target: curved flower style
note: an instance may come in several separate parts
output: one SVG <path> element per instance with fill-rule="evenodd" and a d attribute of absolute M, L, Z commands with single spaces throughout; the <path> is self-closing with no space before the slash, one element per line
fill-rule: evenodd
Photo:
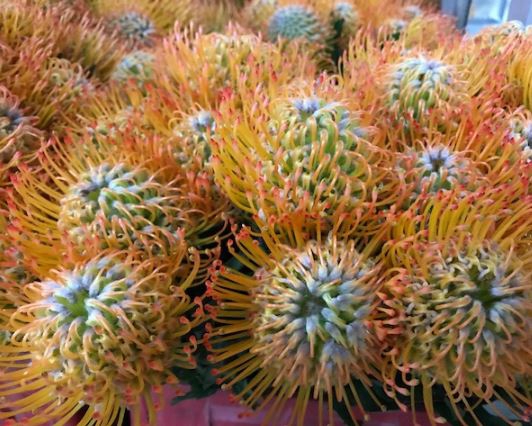
<path fill-rule="evenodd" d="M 234 388 L 240 401 L 253 409 L 269 408 L 264 422 L 275 424 L 278 415 L 288 398 L 295 397 L 296 403 L 288 424 L 304 425 L 305 410 L 311 397 L 320 401 L 320 424 L 323 423 L 323 402 L 327 399 L 331 425 L 333 398 L 346 403 L 351 416 L 356 423 L 354 412 L 350 405 L 353 400 L 360 406 L 360 400 L 352 382 L 353 378 L 361 381 L 370 393 L 371 377 L 377 374 L 379 363 L 379 349 L 372 321 L 382 268 L 369 257 L 376 244 L 376 240 L 365 245 L 363 251 L 358 251 L 354 241 L 342 242 L 331 236 L 325 240 L 298 240 L 297 247 L 286 246 L 264 231 L 261 236 L 268 247 L 263 249 L 244 227 L 235 237 L 240 253 L 233 252 L 235 258 L 250 270 L 251 276 L 224 267 L 214 276 L 210 293 L 219 303 L 213 314 L 215 325 L 204 339 L 212 354 L 211 361 L 219 364 L 215 369 L 224 390 Z"/>
<path fill-rule="evenodd" d="M 176 32 L 172 37 L 165 41 L 160 55 L 161 59 L 157 65 L 162 83 L 167 90 L 181 100 L 181 108 L 188 111 L 198 106 L 207 110 L 215 110 L 229 93 L 249 92 L 250 87 L 254 89 L 260 85 L 267 88 L 277 87 L 294 80 L 315 75 L 315 68 L 310 59 L 297 43 L 291 43 L 287 46 L 263 42 L 258 37 L 251 35 L 239 35 L 235 32 L 230 32 L 229 35 L 215 34 L 204 35 L 199 31 L 193 35 L 189 32 L 180 33 Z"/>
<path fill-rule="evenodd" d="M 173 252 L 185 238 L 193 247 L 201 248 L 206 256 L 203 273 L 216 255 L 219 239 L 225 228 L 225 204 L 210 196 L 208 182 L 201 176 L 187 176 L 177 164 L 172 156 L 161 149 L 156 138 L 143 138 L 141 143 L 132 135 L 125 134 L 119 145 L 109 138 L 100 139 L 97 145 L 91 139 L 75 143 L 52 141 L 40 153 L 38 170 L 23 167 L 13 181 L 14 189 L 10 199 L 11 233 L 13 241 L 24 255 L 29 267 L 41 276 L 57 265 L 68 251 L 74 258 L 87 255 L 107 247 L 122 249 L 137 247 L 143 249 L 146 255 L 157 255 L 164 263 L 172 261 Z"/>
<path fill-rule="evenodd" d="M 332 95 L 323 89 L 323 98 L 313 95 L 307 97 L 272 99 L 257 97 L 256 103 L 264 108 L 245 109 L 242 115 L 235 114 L 233 109 L 223 110 L 218 133 L 220 137 L 213 145 L 212 162 L 216 180 L 236 206 L 254 215 L 257 222 L 268 223 L 282 231 L 297 227 L 313 233 L 341 228 L 348 232 L 370 233 L 378 230 L 380 223 L 378 212 L 403 199 L 406 191 L 389 167 L 390 156 L 367 140 L 371 133 L 359 124 L 358 117 L 341 102 L 327 100 Z"/>
<path fill-rule="evenodd" d="M 529 35 L 517 49 L 513 50 L 512 62 L 509 71 L 511 81 L 517 83 L 521 93 L 520 92 L 521 103 L 530 111 L 532 111 L 532 70 L 531 72 L 532 64 L 532 41 L 530 36 Z"/>
<path fill-rule="evenodd" d="M 531 401 L 515 382 L 520 377 L 530 377 L 532 370 L 529 342 L 532 337 L 529 321 L 532 310 L 532 288 L 530 281 L 532 270 L 529 235 L 532 228 L 530 200 L 524 199 L 519 210 L 505 212 L 500 207 L 505 204 L 504 196 L 492 194 L 492 198 L 479 194 L 464 200 L 451 195 L 428 201 L 424 212 L 418 216 L 404 217 L 394 229 L 393 240 L 385 246 L 385 254 L 391 263 L 390 275 L 381 293 L 383 300 L 381 310 L 384 328 L 392 338 L 385 353 L 388 359 L 387 367 L 383 371 L 388 394 L 397 397 L 396 380 L 400 377 L 405 386 L 422 386 L 425 406 L 433 424 L 444 421 L 435 414 L 432 399 L 433 386 L 442 386 L 462 424 L 482 424 L 473 411 L 470 397 L 475 397 L 486 403 L 496 398 L 507 403 L 513 412 L 525 419 L 525 412 Z M 473 420 L 466 421 L 461 413 L 463 408 Z M 505 415 L 497 410 L 497 414 L 505 420 Z"/>
<path fill-rule="evenodd" d="M 0 396 L 13 395 L 0 403 L 0 420 L 15 416 L 30 416 L 32 424 L 40 425 L 51 421 L 64 424 L 86 405 L 86 410 L 78 424 L 112 425 L 116 420 L 124 417 L 126 406 L 132 410 L 134 425 L 140 425 L 141 402 L 147 405 L 150 424 L 155 421 L 155 411 L 163 401 L 154 400 L 150 392 L 160 393 L 164 384 L 178 382 L 170 369 L 175 366 L 193 368 L 192 353 L 196 346 L 195 338 L 187 340 L 186 336 L 194 325 L 201 321 L 200 311 L 192 312 L 195 306 L 183 292 L 193 280 L 195 270 L 187 271 L 185 275 L 177 278 L 157 268 L 157 264 L 149 260 L 140 263 L 132 254 L 114 252 L 104 254 L 72 268 L 58 271 L 45 281 L 28 284 L 24 290 L 29 302 L 19 308 L 10 320 L 15 330 L 8 345 L 0 344 L 0 362 L 6 369 L 0 378 Z M 186 255 L 186 247 L 183 243 L 175 260 L 178 266 Z M 29 390 L 31 397 L 23 396 Z"/>

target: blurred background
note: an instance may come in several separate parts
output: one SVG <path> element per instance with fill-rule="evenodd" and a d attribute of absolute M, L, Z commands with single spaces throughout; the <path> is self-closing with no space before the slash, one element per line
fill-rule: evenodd
<path fill-rule="evenodd" d="M 532 0 L 441 0 L 440 4 L 443 12 L 457 17 L 457 24 L 460 28 L 464 28 L 468 34 L 475 34 L 483 28 L 490 25 L 496 25 L 506 21 L 517 20 L 526 25 L 532 24 Z"/>

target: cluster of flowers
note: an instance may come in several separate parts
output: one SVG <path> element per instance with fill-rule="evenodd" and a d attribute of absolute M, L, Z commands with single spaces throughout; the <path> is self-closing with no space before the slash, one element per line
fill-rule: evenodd
<path fill-rule="evenodd" d="M 275 424 L 288 399 L 296 400 L 289 423 L 303 425 L 309 400 L 319 401 L 319 423 L 333 423 L 333 407 L 340 405 L 354 424 L 389 403 L 407 412 L 421 399 L 432 423 L 481 424 L 489 411 L 503 422 L 527 421 L 531 406 L 532 342 L 532 30 L 513 22 L 464 38 L 449 19 L 417 0 L 216 0 L 2 0 L 0 11 L 0 418 L 7 425 L 62 425 L 75 419 L 79 425 L 114 425 L 130 413 L 133 424 L 155 424 L 164 386 L 176 386 L 205 371 L 251 410 L 266 410 L 265 423 Z"/>

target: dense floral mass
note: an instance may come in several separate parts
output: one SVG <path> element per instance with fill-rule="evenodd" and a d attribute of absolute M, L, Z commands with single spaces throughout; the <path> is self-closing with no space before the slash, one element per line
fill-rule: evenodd
<path fill-rule="evenodd" d="M 475 425 L 529 423 L 532 395 L 532 30 L 515 21 L 488 28 L 473 36 L 464 35 L 427 0 L 3 0 L 0 7 L 0 421 L 4 425 L 85 425 L 158 424 L 158 412 L 166 403 L 163 388 L 173 388 L 178 399 L 205 396 L 219 389 L 232 393 L 244 416 L 263 411 L 263 424 L 307 425 L 310 404 L 318 405 L 318 424 L 361 424 L 379 410 L 410 411 L 416 425 L 416 411 L 426 411 L 430 424 Z"/>

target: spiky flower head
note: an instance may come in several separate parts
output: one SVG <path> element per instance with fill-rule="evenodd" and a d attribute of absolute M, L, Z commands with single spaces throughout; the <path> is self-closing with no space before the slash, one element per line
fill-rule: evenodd
<path fill-rule="evenodd" d="M 476 183 L 475 179 L 480 173 L 475 170 L 469 159 L 464 156 L 462 152 L 454 152 L 448 147 L 441 145 L 428 146 L 422 151 L 415 154 L 417 158 L 415 165 L 418 171 L 418 176 L 420 180 L 417 188 L 419 191 L 433 193 L 443 190 L 450 190 L 459 187 L 461 184 L 465 188 L 472 189 Z"/>
<path fill-rule="evenodd" d="M 155 58 L 153 54 L 146 51 L 138 50 L 130 53 L 123 57 L 123 58 L 117 65 L 111 76 L 111 79 L 120 82 L 125 82 L 131 79 L 141 83 L 151 79 L 153 72 L 153 63 Z"/>
<path fill-rule="evenodd" d="M 323 25 L 318 16 L 310 8 L 300 5 L 289 5 L 277 9 L 270 18 L 268 25 L 268 30 L 267 34 L 270 41 L 275 41 L 279 38 L 290 40 L 300 39 L 304 39 L 311 42 L 319 42 L 323 41 L 324 30 Z"/>
<path fill-rule="evenodd" d="M 388 341 L 388 348 L 384 351 L 388 364 L 383 371 L 387 391 L 392 397 L 410 392 L 403 387 L 422 385 L 425 407 L 433 423 L 440 421 L 435 414 L 432 399 L 434 387 L 439 386 L 444 390 L 460 422 L 465 425 L 464 410 L 474 419 L 468 423 L 483 424 L 475 416 L 472 401 L 488 402 L 494 398 L 505 401 L 522 415 L 530 400 L 515 383 L 519 377 L 530 377 L 532 365 L 527 344 L 531 337 L 529 317 L 532 306 L 530 276 L 532 269 L 530 253 L 530 234 L 532 227 L 530 196 L 520 194 L 518 202 L 512 201 L 514 188 L 509 186 L 502 190 L 498 188 L 484 188 L 464 196 L 459 190 L 449 191 L 427 199 L 396 218 L 382 253 L 390 265 L 382 293 L 381 318 Z M 416 403 L 412 389 L 412 407 Z"/>
<path fill-rule="evenodd" d="M 120 145 L 110 138 L 100 138 L 96 144 L 92 137 L 81 141 L 53 140 L 42 150 L 39 160 L 42 173 L 36 174 L 26 167 L 21 167 L 20 174 L 13 178 L 13 190 L 9 202 L 12 224 L 10 231 L 16 246 L 24 254 L 27 264 L 40 276 L 44 276 L 66 256 L 76 258 L 83 257 L 107 247 L 116 249 L 141 248 L 145 255 L 155 255 L 162 263 L 171 262 L 172 252 L 178 248 L 181 241 L 185 239 L 194 247 L 205 246 L 205 269 L 211 256 L 216 256 L 219 239 L 225 228 L 226 219 L 224 215 L 227 201 L 212 194 L 210 182 L 201 174 L 187 175 L 156 137 L 138 136 L 127 132 L 120 136 Z M 34 185 L 43 179 L 48 185 Z"/>
<path fill-rule="evenodd" d="M 308 226 L 310 231 L 318 225 L 324 230 L 329 230 L 340 223 L 344 212 L 357 210 L 359 214 L 350 216 L 354 219 L 374 213 L 377 208 L 385 208 L 392 199 L 402 193 L 399 188 L 393 190 L 395 195 L 389 197 L 391 188 L 395 186 L 389 167 L 387 154 L 368 141 L 371 132 L 361 124 L 357 113 L 350 110 L 344 103 L 312 95 L 299 98 L 284 98 L 272 100 L 265 110 L 252 117 L 243 116 L 234 126 L 234 112 L 226 117 L 223 111 L 213 150 L 212 162 L 216 180 L 236 205 L 256 216 L 256 220 L 280 227 Z"/>
<path fill-rule="evenodd" d="M 207 344 L 211 349 L 213 362 L 218 362 L 217 372 L 224 388 L 230 388 L 241 380 L 249 379 L 236 397 L 251 408 L 262 409 L 272 398 L 275 402 L 267 415 L 268 421 L 275 423 L 276 417 L 275 407 L 294 395 L 298 399 L 289 423 L 304 424 L 305 409 L 310 398 L 323 402 L 324 395 L 328 396 L 330 409 L 333 396 L 347 403 L 349 412 L 353 416 L 348 397 L 360 402 L 352 383 L 354 376 L 366 386 L 370 384 L 369 378 L 377 373 L 378 353 L 372 320 L 379 285 L 380 267 L 367 258 L 367 253 L 358 252 L 354 242 L 344 243 L 331 237 L 323 241 L 309 241 L 294 249 L 267 239 L 270 253 L 261 249 L 244 229 L 236 238 L 242 253 L 237 258 L 252 268 L 252 276 L 223 268 L 213 280 L 212 295 L 220 303 L 214 315 L 216 325 L 207 336 Z"/>
<path fill-rule="evenodd" d="M 153 45 L 154 37 L 156 36 L 157 30 L 150 18 L 136 11 L 128 11 L 116 17 L 111 21 L 111 25 L 118 31 L 119 35 L 135 45 L 145 46 L 149 46 Z"/>
<path fill-rule="evenodd" d="M 166 76 L 163 80 L 169 84 L 165 88 L 181 100 L 181 108 L 188 112 L 198 106 L 207 110 L 215 110 L 227 95 L 233 93 L 246 93 L 252 88 L 262 87 L 276 89 L 293 80 L 315 74 L 315 67 L 306 51 L 300 48 L 299 43 L 291 43 L 287 46 L 263 41 L 255 35 L 242 35 L 234 31 L 227 34 L 208 34 L 185 32 L 176 32 L 172 38 L 172 42 L 164 43 L 161 55 L 161 66 Z"/>
<path fill-rule="evenodd" d="M 335 3 L 330 13 L 330 21 L 333 28 L 338 31 L 339 29 L 342 33 L 346 33 L 352 35 L 355 31 L 358 26 L 359 22 L 359 16 L 357 11 L 351 3 L 347 2 L 339 2 Z"/>
<path fill-rule="evenodd" d="M 455 72 L 452 66 L 438 60 L 421 57 L 415 57 L 403 61 L 393 66 L 388 77 L 388 102 L 392 110 L 399 116 L 409 114 L 417 121 L 422 120 L 429 110 L 455 104 L 459 98 L 461 88 L 460 83 L 455 77 Z"/>
<path fill-rule="evenodd" d="M 104 163 L 90 169 L 79 177 L 76 183 L 71 186 L 61 200 L 61 208 L 59 214 L 58 229 L 68 234 L 70 240 L 81 247 L 94 237 L 98 239 L 101 246 L 106 247 L 110 242 L 114 247 L 125 248 L 130 245 L 143 244 L 141 235 L 161 230 L 171 240 L 180 238 L 178 234 L 178 224 L 174 219 L 178 210 L 175 199 L 172 200 L 172 191 L 165 188 L 149 170 L 141 167 L 134 167 L 124 162 L 114 163 Z"/>
<path fill-rule="evenodd" d="M 69 269 L 60 270 L 52 278 L 28 285 L 29 303 L 20 307 L 10 320 L 17 326 L 9 344 L 25 355 L 18 355 L 14 350 L 0 351 L 3 362 L 11 368 L 0 377 L 1 389 L 17 396 L 15 400 L 0 403 L 3 418 L 11 416 L 11 411 L 28 414 L 38 412 L 40 421 L 66 421 L 86 404 L 89 408 L 81 424 L 95 420 L 107 425 L 123 417 L 126 406 L 130 407 L 138 422 L 141 401 L 147 404 L 150 422 L 154 421 L 154 407 L 160 405 L 160 401 L 153 401 L 150 390 L 160 394 L 162 385 L 177 382 L 170 369 L 176 365 L 190 369 L 193 364 L 190 354 L 195 346 L 195 341 L 187 341 L 185 336 L 200 318 L 189 319 L 187 315 L 194 307 L 184 291 L 194 277 L 187 275 L 173 279 L 172 274 L 161 272 L 152 261 L 140 262 L 124 253 L 115 252 L 103 255 Z M 41 398 L 23 398 L 22 393 L 30 389 Z M 175 262 L 180 263 L 187 250 L 184 244 Z M 54 410 L 45 410 L 49 404 L 54 404 Z"/>
<path fill-rule="evenodd" d="M 434 416 L 433 407 L 429 404 L 431 388 L 434 384 L 443 385 L 450 400 L 454 403 L 465 401 L 465 396 L 472 394 L 487 401 L 498 395 L 495 387 L 500 387 L 512 397 L 522 409 L 529 403 L 516 386 L 516 377 L 529 377 L 532 371 L 528 343 L 532 337 L 529 321 L 532 310 L 532 288 L 530 284 L 531 272 L 515 253 L 501 249 L 497 244 L 488 242 L 475 247 L 466 247 L 449 240 L 444 250 L 425 244 L 415 247 L 425 258 L 404 259 L 400 266 L 406 268 L 386 285 L 389 296 L 386 301 L 387 309 L 391 308 L 398 313 L 397 323 L 401 330 L 400 336 L 390 351 L 391 364 L 397 365 L 404 378 L 406 374 L 411 374 L 411 384 L 421 383 L 424 389 L 424 396 L 429 415 Z M 394 381 L 394 371 L 391 366 L 389 381 Z"/>
<path fill-rule="evenodd" d="M 48 76 L 51 84 L 58 87 L 63 88 L 68 87 L 70 91 L 70 98 L 78 98 L 95 89 L 90 81 L 85 77 L 83 68 L 78 64 L 74 64 L 65 59 L 55 58 L 51 58 L 48 62 L 47 66 L 49 70 Z"/>
<path fill-rule="evenodd" d="M 176 159 L 185 169 L 198 171 L 204 169 L 210 160 L 211 153 L 210 140 L 211 136 L 214 135 L 216 124 L 215 120 L 211 112 L 203 110 L 194 115 L 184 119 L 177 126 L 174 131 L 176 139 L 175 148 L 175 153 Z"/>

